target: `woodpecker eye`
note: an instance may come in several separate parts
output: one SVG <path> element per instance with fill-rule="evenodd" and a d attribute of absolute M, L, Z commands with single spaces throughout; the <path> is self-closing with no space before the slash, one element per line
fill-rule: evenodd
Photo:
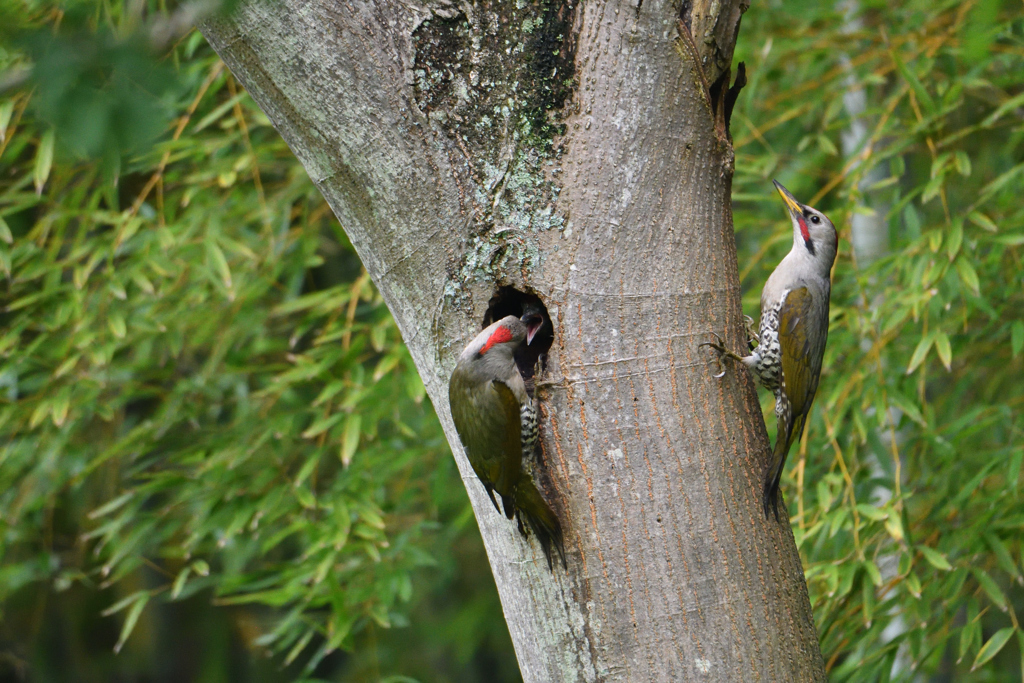
<path fill-rule="evenodd" d="M 817 224 L 821 222 L 819 217 L 816 215 L 812 215 L 810 219 L 812 223 Z"/>

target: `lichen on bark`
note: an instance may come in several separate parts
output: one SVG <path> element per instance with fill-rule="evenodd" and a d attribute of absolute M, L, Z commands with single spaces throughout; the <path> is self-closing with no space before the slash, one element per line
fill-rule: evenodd
<path fill-rule="evenodd" d="M 491 1 L 439 5 L 413 30 L 415 102 L 432 126 L 463 157 L 473 185 L 468 243 L 456 262 L 448 264 L 450 278 L 445 298 L 455 304 L 469 281 L 497 282 L 511 273 L 533 270 L 539 257 L 536 236 L 542 232 L 563 227 L 566 221 L 557 208 L 560 148 L 558 140 L 564 129 L 565 107 L 575 89 L 574 70 L 573 0 L 543 0 L 504 2 Z"/>

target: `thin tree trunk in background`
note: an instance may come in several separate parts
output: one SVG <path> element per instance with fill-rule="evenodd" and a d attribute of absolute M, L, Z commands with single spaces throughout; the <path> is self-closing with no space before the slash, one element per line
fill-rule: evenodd
<path fill-rule="evenodd" d="M 811 681 L 825 678 L 798 552 L 789 525 L 765 520 L 759 503 L 769 447 L 753 385 L 745 372 L 732 370 L 720 381 L 696 345 L 718 330 L 735 349 L 745 344 L 730 205 L 733 152 L 725 135 L 722 93 L 745 0 L 669 2 L 303 2 L 245 3 L 232 19 L 207 22 L 202 31 L 281 132 L 330 203 L 394 315 L 449 437 L 477 515 L 524 679 L 531 682 L 628 680 Z M 545 372 L 537 378 L 548 489 L 566 530 L 568 570 L 549 571 L 538 545 L 522 541 L 511 522 L 495 512 L 463 456 L 447 410 L 447 380 L 460 349 L 476 334 L 498 284 L 540 295 L 554 321 L 555 337 Z M 679 42 L 679 17 L 693 34 L 693 41 Z"/>
<path fill-rule="evenodd" d="M 888 253 L 889 245 L 888 206 L 871 196 L 870 189 L 889 176 L 887 165 L 878 164 L 867 170 L 857 185 L 863 194 L 857 204 L 865 210 L 851 215 L 851 240 L 856 266 L 863 270 Z M 851 120 L 850 126 L 841 135 L 842 152 L 845 159 L 851 160 L 862 152 L 869 136 L 869 122 L 866 116 L 868 102 L 866 90 L 859 80 L 848 53 L 842 52 L 839 59 L 848 72 L 846 80 L 848 87 L 843 96 L 844 107 Z M 859 0 L 844 0 L 839 7 L 844 14 L 843 33 L 854 35 L 864 29 Z M 876 561 L 883 579 L 889 581 L 898 575 L 899 553 L 882 554 Z M 909 655 L 908 647 L 905 643 L 900 648 L 890 672 L 891 678 L 897 678 L 911 670 L 912 660 Z M 879 482 L 887 478 L 880 462 L 888 453 L 878 453 L 868 448 L 863 459 Z M 898 435 L 899 408 L 891 407 L 889 418 L 892 422 L 893 429 L 875 429 L 879 444 L 887 444 Z M 902 615 L 896 615 L 880 636 L 886 642 L 890 642 L 908 630 Z M 894 489 L 884 486 L 875 486 L 872 492 L 872 504 L 881 506 L 891 499 Z M 869 349 L 873 342 L 868 336 L 861 339 L 861 349 Z M 872 308 L 879 308 L 881 301 L 864 302 Z M 854 161 L 851 171 L 857 168 L 859 161 Z"/>
<path fill-rule="evenodd" d="M 872 206 L 871 196 L 864 196 L 860 203 L 867 211 L 854 213 L 851 217 L 851 240 L 857 265 L 861 268 L 866 268 L 888 251 L 888 227 L 886 219 L 888 206 Z M 849 55 L 843 51 L 840 55 L 840 61 L 848 71 L 847 80 L 848 88 L 843 95 L 843 104 L 852 123 L 841 134 L 842 153 L 847 160 L 862 152 L 869 135 L 869 126 L 865 116 L 867 108 L 867 94 L 854 71 Z M 839 7 L 844 13 L 843 32 L 849 34 L 855 34 L 863 29 L 863 22 L 860 16 L 860 4 L 858 0 L 844 0 Z M 857 187 L 867 193 L 871 187 L 887 178 L 887 168 L 879 163 L 866 172 Z M 859 160 L 851 168 L 851 172 L 859 164 Z"/>

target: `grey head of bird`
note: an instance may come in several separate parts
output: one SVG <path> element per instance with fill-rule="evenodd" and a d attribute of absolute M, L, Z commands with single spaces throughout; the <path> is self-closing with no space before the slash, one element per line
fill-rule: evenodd
<path fill-rule="evenodd" d="M 783 186 L 777 181 L 772 181 L 788 208 L 793 228 L 794 239 L 792 250 L 786 258 L 792 266 L 802 270 L 806 269 L 821 277 L 828 278 L 838 249 L 838 235 L 833 223 L 821 212 L 814 208 L 801 203 Z"/>
<path fill-rule="evenodd" d="M 479 333 L 464 349 L 459 358 L 459 365 L 468 365 L 479 368 L 483 371 L 490 370 L 504 370 L 509 364 L 513 364 L 513 353 L 527 337 L 527 326 L 515 316 L 509 315 L 493 323 Z"/>

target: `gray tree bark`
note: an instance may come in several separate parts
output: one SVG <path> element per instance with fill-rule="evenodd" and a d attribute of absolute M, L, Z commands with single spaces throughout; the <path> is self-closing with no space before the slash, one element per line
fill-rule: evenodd
<path fill-rule="evenodd" d="M 449 438 L 476 513 L 525 681 L 813 681 L 825 677 L 799 557 L 789 525 L 763 519 L 759 496 L 769 448 L 753 384 L 745 372 L 732 370 L 720 381 L 697 345 L 716 330 L 736 349 L 745 344 L 730 203 L 733 152 L 725 131 L 724 87 L 745 0 L 592 0 L 422 1 L 282 0 L 244 4 L 232 18 L 207 21 L 202 31 L 281 132 L 324 194 L 395 316 Z M 447 380 L 460 349 L 476 334 L 498 284 L 540 295 L 553 319 L 556 334 L 546 370 L 538 379 L 546 491 L 565 527 L 569 570 L 549 571 L 538 545 L 521 539 L 513 524 L 495 512 L 463 456 L 447 407 Z"/>

